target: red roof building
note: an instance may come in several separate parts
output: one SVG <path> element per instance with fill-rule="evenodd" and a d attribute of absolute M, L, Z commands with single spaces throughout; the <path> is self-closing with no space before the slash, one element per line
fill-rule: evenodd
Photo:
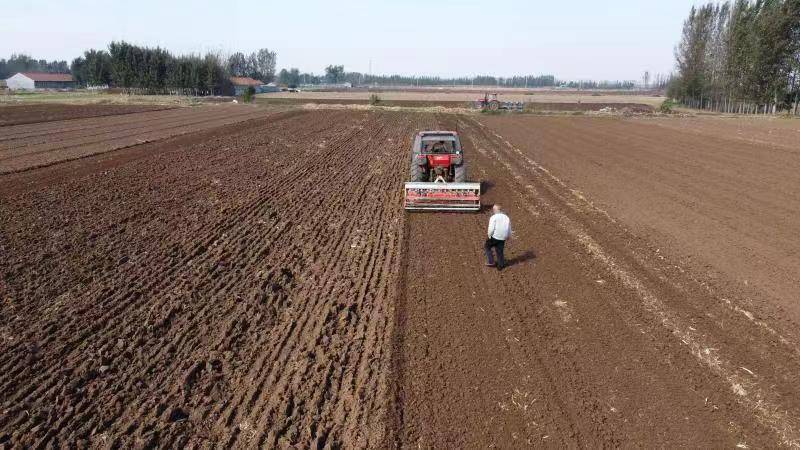
<path fill-rule="evenodd" d="M 31 72 L 25 72 L 21 74 L 35 81 L 46 82 L 74 82 L 73 78 L 71 74 L 55 73 Z"/>
<path fill-rule="evenodd" d="M 235 86 L 252 86 L 256 87 L 264 84 L 262 81 L 247 77 L 230 77 L 231 83 Z"/>
<path fill-rule="evenodd" d="M 70 89 L 75 88 L 76 84 L 71 74 L 55 73 L 31 72 L 25 72 L 23 73 L 18 73 L 6 80 L 6 83 L 9 89 L 14 90 L 51 89 Z"/>

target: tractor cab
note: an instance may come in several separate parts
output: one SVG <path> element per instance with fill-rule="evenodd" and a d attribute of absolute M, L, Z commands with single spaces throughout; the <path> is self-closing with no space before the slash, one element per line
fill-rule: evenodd
<path fill-rule="evenodd" d="M 448 154 L 461 153 L 460 143 L 454 135 L 450 134 L 434 135 L 436 134 L 422 134 L 420 137 L 420 154 Z"/>
<path fill-rule="evenodd" d="M 461 164 L 462 159 L 460 143 L 456 135 L 451 132 L 442 132 L 442 134 L 436 134 L 429 132 L 420 134 L 419 144 L 418 163 L 427 168 L 429 182 L 442 175 L 447 181 L 452 181 L 454 174 L 455 165 Z"/>

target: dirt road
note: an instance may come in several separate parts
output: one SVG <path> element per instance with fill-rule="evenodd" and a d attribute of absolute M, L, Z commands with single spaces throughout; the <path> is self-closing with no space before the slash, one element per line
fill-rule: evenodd
<path fill-rule="evenodd" d="M 771 184 L 757 174 L 788 178 L 796 162 L 781 138 L 752 158 L 746 150 L 756 144 L 712 130 L 708 146 L 692 147 L 699 137 L 673 132 L 671 123 L 579 118 L 457 116 L 393 112 L 322 110 L 282 112 L 192 128 L 177 136 L 167 130 L 205 117 L 168 116 L 155 123 L 133 123 L 120 135 L 95 121 L 129 121 L 110 115 L 72 130 L 65 122 L 52 122 L 51 134 L 21 129 L 39 159 L 61 151 L 56 142 L 74 139 L 76 152 L 92 146 L 94 132 L 105 149 L 152 129 L 154 141 L 0 176 L 0 446 L 160 446 L 425 448 L 553 446 L 767 447 L 800 445 L 800 348 L 795 324 L 776 289 L 793 289 L 792 258 L 762 251 L 777 269 L 763 283 L 743 284 L 726 266 L 695 262 L 708 255 L 737 256 L 729 241 L 747 238 L 751 249 L 774 248 L 798 224 L 788 184 Z M 400 207 L 408 147 L 416 130 L 458 128 L 466 145 L 472 178 L 483 183 L 485 204 L 501 202 L 512 217 L 515 232 L 507 250 L 511 265 L 501 273 L 483 266 L 482 243 L 488 214 L 405 214 Z M 691 241 L 691 215 L 699 211 L 725 231 Z M 744 234 L 742 224 L 767 221 L 772 213 L 785 215 L 766 234 Z M 692 201 L 672 200 L 689 192 Z M 737 265 L 757 273 L 759 265 Z"/>

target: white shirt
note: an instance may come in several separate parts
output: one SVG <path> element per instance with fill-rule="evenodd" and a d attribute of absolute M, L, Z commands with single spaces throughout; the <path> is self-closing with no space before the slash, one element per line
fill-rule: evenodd
<path fill-rule="evenodd" d="M 501 212 L 493 215 L 490 219 L 488 227 L 488 237 L 505 241 L 511 234 L 511 229 L 510 220 L 508 216 Z"/>

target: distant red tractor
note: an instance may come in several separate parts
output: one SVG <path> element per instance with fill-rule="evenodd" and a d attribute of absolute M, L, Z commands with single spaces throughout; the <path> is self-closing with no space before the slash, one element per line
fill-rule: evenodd
<path fill-rule="evenodd" d="M 466 183 L 467 176 L 463 150 L 457 133 L 452 131 L 424 131 L 417 134 L 412 147 L 410 165 L 409 182 L 405 184 L 405 210 L 460 210 L 475 211 L 480 209 L 480 183 Z"/>
<path fill-rule="evenodd" d="M 501 104 L 498 98 L 498 93 L 485 93 L 483 98 L 476 99 L 476 107 L 483 110 L 490 110 L 495 111 L 501 109 Z"/>
<path fill-rule="evenodd" d="M 484 111 L 513 110 L 520 111 L 524 109 L 524 102 L 511 102 L 499 101 L 497 93 L 485 93 L 483 98 L 480 98 L 475 101 L 475 107 Z"/>

